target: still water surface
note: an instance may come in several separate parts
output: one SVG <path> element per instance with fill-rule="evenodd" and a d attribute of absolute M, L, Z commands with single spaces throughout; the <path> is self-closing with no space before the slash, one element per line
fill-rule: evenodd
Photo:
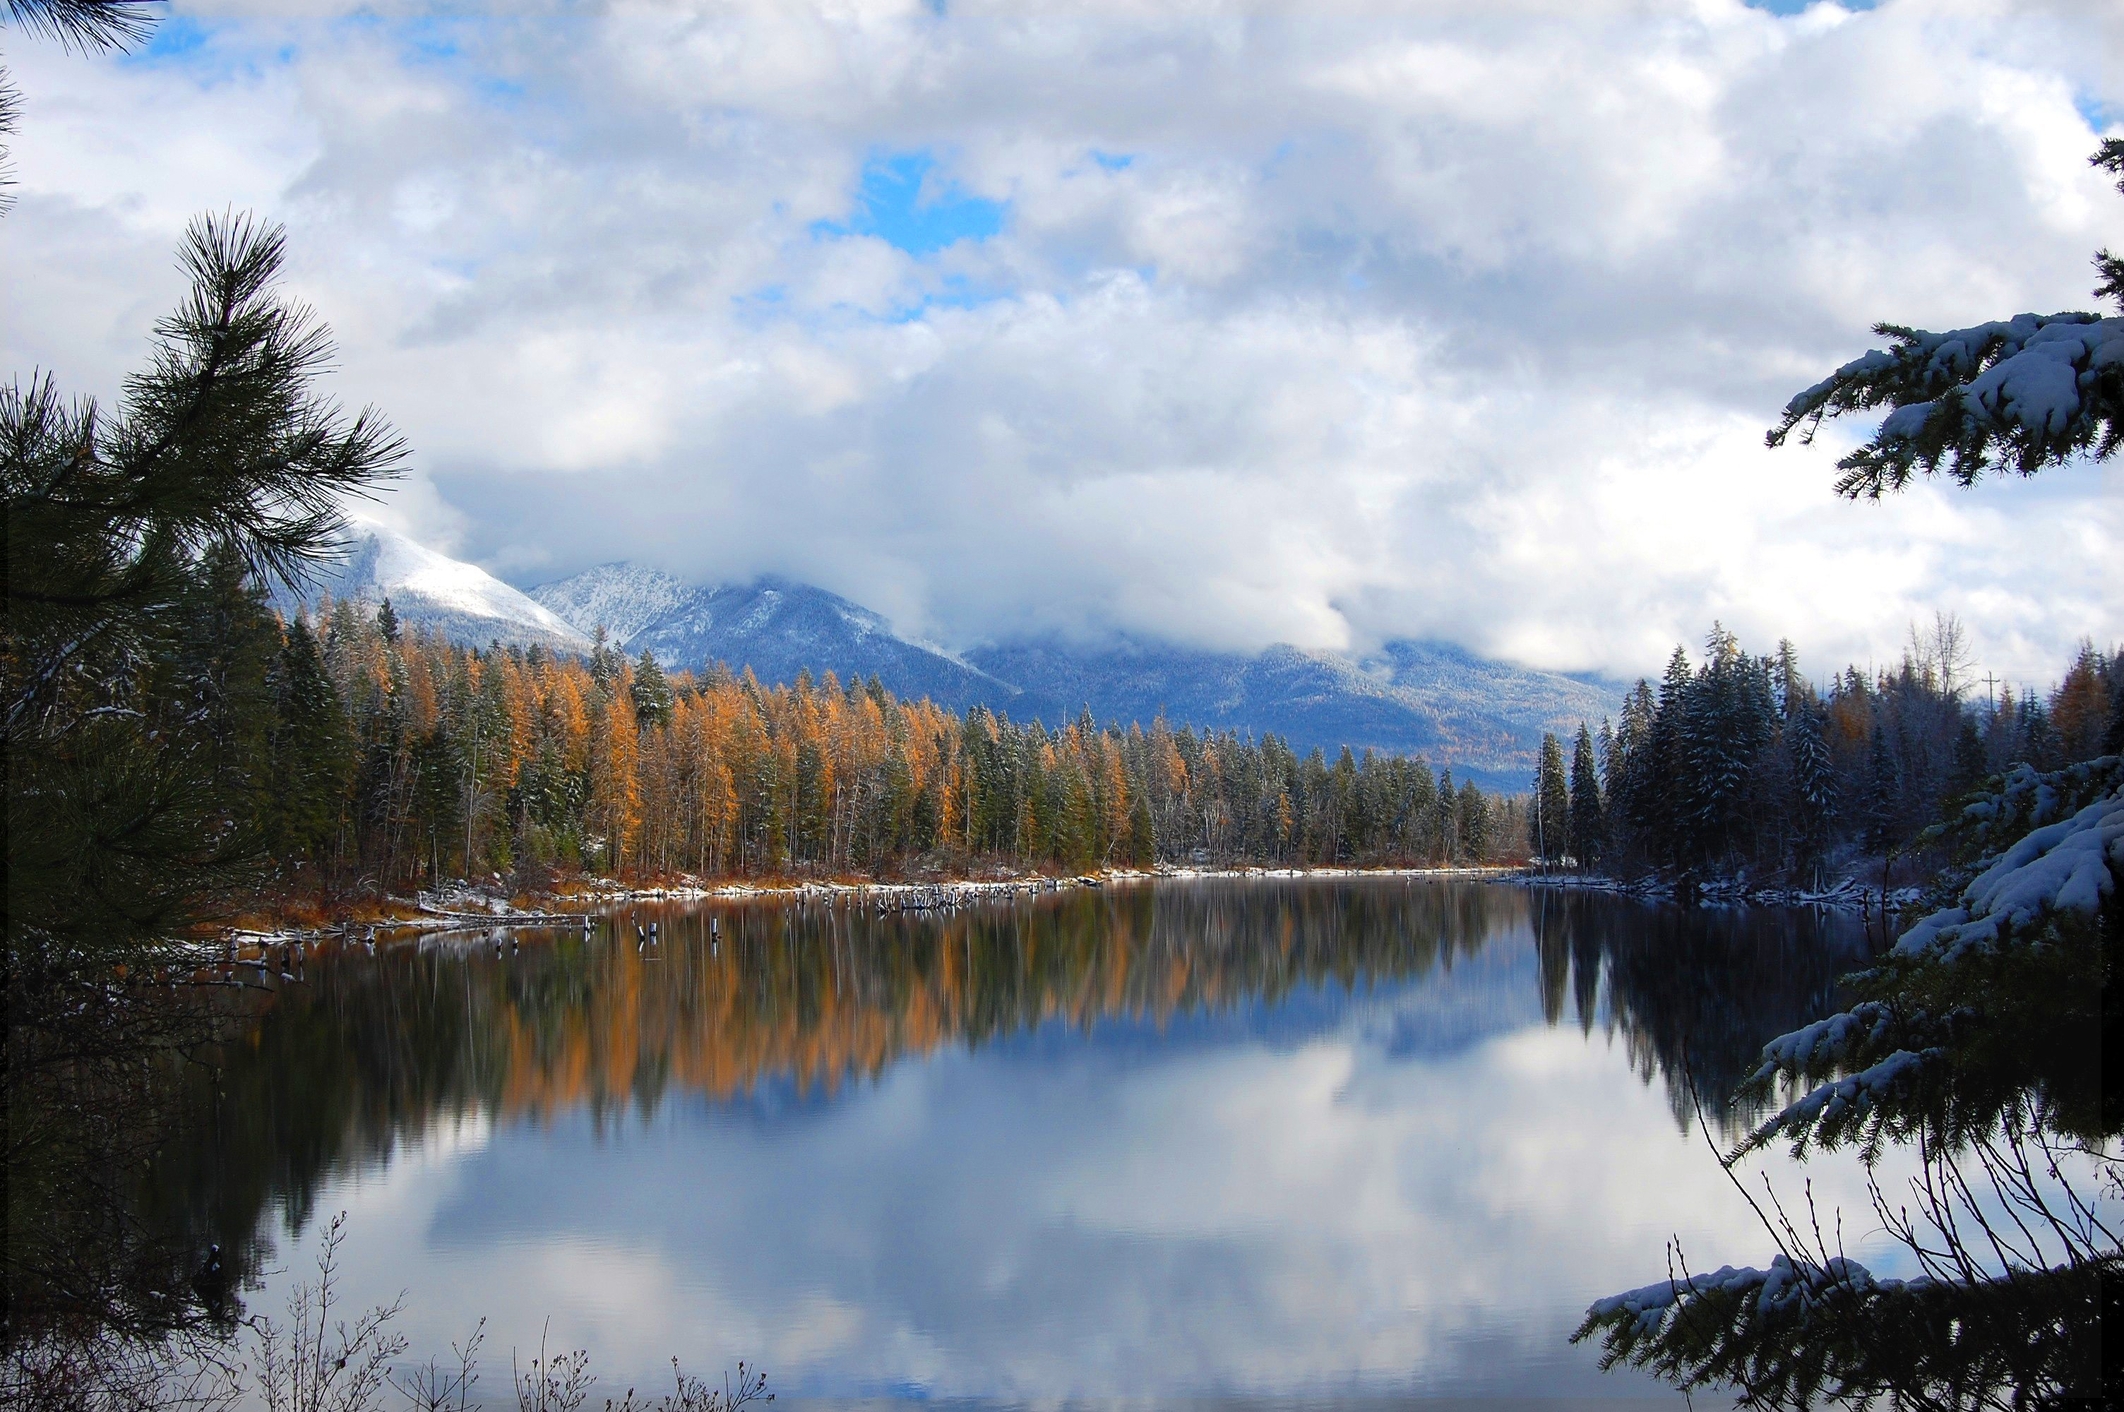
<path fill-rule="evenodd" d="M 1475 882 L 1383 879 L 1168 882 L 985 905 L 949 916 L 871 915 L 844 905 L 656 906 L 615 913 L 591 931 L 444 939 L 312 964 L 229 1067 L 212 1137 L 173 1161 L 160 1190 L 244 1240 L 251 1309 L 273 1311 L 308 1263 L 319 1221 L 348 1212 L 342 1298 L 359 1305 L 407 1293 L 403 1326 L 423 1355 L 489 1318 L 487 1393 L 505 1395 L 510 1348 L 589 1347 L 608 1391 L 663 1384 L 671 1354 L 710 1374 L 742 1357 L 766 1369 L 783 1400 L 1325 1404 L 1436 1397 L 1682 1400 L 1565 1342 L 1590 1299 L 1664 1276 L 1666 1239 L 1680 1236 L 1693 1269 L 1763 1261 L 1769 1245 L 1708 1149 L 1689 1096 L 1699 1092 L 1714 1136 L 1746 1120 L 1725 1102 L 1765 1038 L 1825 1012 L 1863 951 L 1855 923 L 1803 912 L 1690 910 Z M 1863 1218 L 1856 1176 L 1823 1166 L 1816 1193 Z M 634 926 L 654 919 L 662 941 L 638 951 Z M 1859 1219 L 1851 1253 L 1881 1262 Z"/>

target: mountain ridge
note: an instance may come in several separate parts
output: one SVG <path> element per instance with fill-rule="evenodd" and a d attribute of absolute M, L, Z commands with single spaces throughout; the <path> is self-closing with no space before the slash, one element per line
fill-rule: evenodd
<path fill-rule="evenodd" d="M 879 678 L 898 695 L 929 697 L 961 708 L 975 704 L 1010 711 L 1018 692 L 957 655 L 898 635 L 880 614 L 826 590 L 770 574 L 744 584 L 692 586 L 658 570 L 623 563 L 599 565 L 571 577 L 532 588 L 528 596 L 584 634 L 604 626 L 614 644 L 634 653 L 649 650 L 667 668 L 700 671 L 719 661 L 738 671 L 748 667 L 767 685 L 793 681 L 800 670 Z"/>
<path fill-rule="evenodd" d="M 1147 725 L 1159 716 L 1205 728 L 1280 735 L 1295 747 L 1421 753 L 1492 786 L 1525 787 L 1543 729 L 1565 732 L 1619 710 L 1622 687 L 1480 658 L 1451 643 L 1396 641 L 1361 656 L 1277 644 L 1254 654 L 1212 652 L 1123 636 L 1095 646 L 1049 637 L 980 646 L 958 654 L 902 636 L 881 615 L 828 591 L 771 575 L 740 585 L 692 586 L 653 568 L 609 563 L 529 590 L 529 596 L 585 634 L 602 625 L 628 652 L 651 651 L 669 669 L 700 671 L 719 661 L 771 685 L 791 681 L 799 671 L 876 677 L 897 694 L 1060 724 L 1088 708 L 1095 719 Z"/>
<path fill-rule="evenodd" d="M 900 634 L 880 613 L 821 588 L 770 574 L 743 584 L 695 585 L 650 567 L 616 561 L 523 591 L 381 526 L 361 524 L 348 536 L 346 553 L 305 595 L 275 594 L 282 611 L 314 606 L 324 595 L 374 605 L 389 597 L 402 620 L 434 627 L 455 641 L 587 653 L 597 628 L 630 656 L 648 650 L 670 670 L 700 672 L 719 662 L 773 686 L 832 671 L 841 679 L 876 677 L 897 695 L 1060 724 L 1089 709 L 1096 720 L 1147 725 L 1162 715 L 1177 725 L 1282 737 L 1295 748 L 1420 754 L 1490 788 L 1525 789 L 1544 730 L 1565 734 L 1620 709 L 1622 686 L 1482 658 L 1452 643 L 1396 640 L 1361 655 L 1277 644 L 1256 653 L 1220 652 L 1123 635 L 1092 643 L 1044 635 L 953 651 Z"/>

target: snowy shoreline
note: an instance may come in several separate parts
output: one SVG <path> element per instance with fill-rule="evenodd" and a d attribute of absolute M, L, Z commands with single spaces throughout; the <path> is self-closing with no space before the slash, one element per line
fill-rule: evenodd
<path fill-rule="evenodd" d="M 819 880 L 708 883 L 683 874 L 675 881 L 641 885 L 599 881 L 566 891 L 534 893 L 537 909 L 520 908 L 500 890 L 461 882 L 437 891 L 384 899 L 407 912 L 368 920 L 348 916 L 316 927 L 230 928 L 207 946 L 257 949 L 331 940 L 375 943 L 457 931 L 588 925 L 611 909 L 644 902 L 749 901 L 782 899 L 793 902 L 824 900 L 874 905 L 878 912 L 950 910 L 980 902 L 1041 895 L 1069 890 L 1179 881 L 1302 879 L 1430 878 L 1514 880 L 1522 870 L 1512 867 L 1348 868 L 1166 866 L 1148 870 L 1112 869 L 1085 873 L 923 881 Z"/>
<path fill-rule="evenodd" d="M 1884 904 L 1895 911 L 1921 905 L 1926 891 L 1914 885 L 1885 890 L 1853 878 L 1845 878 L 1829 889 L 1813 890 L 1786 885 L 1757 885 L 1733 878 L 1714 878 L 1697 883 L 1690 901 L 1701 906 L 1805 906 L 1877 915 Z M 1592 892 L 1682 903 L 1682 887 L 1673 880 L 1654 878 L 1627 880 L 1596 874 L 1544 873 L 1522 868 L 1507 880 L 1518 886 Z"/>
<path fill-rule="evenodd" d="M 1325 879 L 1461 879 L 1491 881 L 1530 888 L 1583 891 L 1669 902 L 1678 901 L 1680 889 L 1669 879 L 1626 880 L 1598 874 L 1541 873 L 1524 866 L 1416 867 L 1265 867 L 1160 866 L 1154 869 L 1111 869 L 1088 873 L 906 881 L 823 879 L 709 882 L 688 876 L 648 885 L 597 880 L 566 891 L 533 893 L 537 907 L 520 907 L 498 888 L 458 882 L 438 891 L 385 899 L 403 912 L 366 920 L 348 916 L 316 927 L 230 928 L 205 945 L 221 955 L 305 943 L 402 941 L 460 931 L 587 926 L 616 908 L 651 902 L 823 901 L 869 907 L 878 912 L 951 911 L 974 904 L 1084 889 L 1163 882 Z M 1883 890 L 1849 878 L 1826 890 L 1754 885 L 1730 878 L 1705 881 L 1695 888 L 1693 903 L 1710 906 L 1806 906 L 1878 915 Z M 1887 906 L 1899 910 L 1921 902 L 1922 889 L 1907 886 L 1887 892 Z"/>

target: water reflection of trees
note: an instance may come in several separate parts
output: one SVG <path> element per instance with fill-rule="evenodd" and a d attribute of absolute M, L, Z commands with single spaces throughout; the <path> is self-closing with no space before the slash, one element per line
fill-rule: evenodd
<path fill-rule="evenodd" d="M 1762 1041 L 1820 1012 L 1851 955 L 1805 914 L 1686 912 L 1603 897 L 1397 880 L 1340 884 L 1262 882 L 1087 890 L 948 914 L 875 914 L 843 905 L 639 909 L 582 932 L 523 934 L 520 944 L 439 940 L 316 962 L 241 1042 L 200 1070 L 182 1130 L 146 1186 L 153 1220 L 234 1251 L 239 1269 L 258 1268 L 261 1212 L 281 1204 L 290 1227 L 305 1222 L 324 1179 L 336 1169 L 388 1160 L 397 1144 L 427 1140 L 462 1120 L 543 1121 L 580 1113 L 606 1123 L 680 1093 L 726 1102 L 769 1088 L 820 1101 L 902 1059 L 950 1045 L 977 1047 L 1053 1022 L 1082 1029 L 1113 1018 L 1154 1023 L 1264 1005 L 1325 986 L 1374 988 L 1414 982 L 1488 948 L 1534 945 L 1544 1017 L 1619 1030 L 1640 1073 L 1664 1080 L 1679 1117 L 1688 1111 L 1683 1066 L 1699 1091 L 1722 1099 L 1751 1068 Z M 660 942 L 638 950 L 634 925 L 658 923 Z"/>
<path fill-rule="evenodd" d="M 1543 1014 L 1552 1025 L 1561 1021 L 1567 1006 L 1583 1029 L 1602 1022 L 1621 1033 L 1633 1066 L 1645 1080 L 1661 1079 L 1679 1125 L 1692 1121 L 1691 1091 L 1704 1098 L 1706 1111 L 1730 1138 L 1763 1116 L 1757 1109 L 1736 1107 L 1734 1091 L 1758 1066 L 1765 1041 L 1836 1007 L 1837 977 L 1861 965 L 1863 945 L 1858 925 L 1843 915 L 1801 910 L 1746 908 L 1718 911 L 1639 905 L 1584 891 L 1536 892 L 1526 903 L 1540 958 Z"/>

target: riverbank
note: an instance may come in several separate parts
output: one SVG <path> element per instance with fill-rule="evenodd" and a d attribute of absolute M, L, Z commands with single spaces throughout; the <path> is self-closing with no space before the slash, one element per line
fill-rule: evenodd
<path fill-rule="evenodd" d="M 335 940 L 371 943 L 460 930 L 491 930 L 504 927 L 584 926 L 615 908 L 649 902 L 756 901 L 827 902 L 887 912 L 950 911 L 979 904 L 1078 889 L 1128 886 L 1163 881 L 1370 878 L 1510 879 L 1522 871 L 1516 866 L 1392 868 L 1172 866 L 1149 869 L 1105 869 L 1079 873 L 970 875 L 927 880 L 844 878 L 701 879 L 685 874 L 642 884 L 595 878 L 573 879 L 557 887 L 515 891 L 496 875 L 485 882 L 459 880 L 406 897 L 388 896 L 320 918 L 314 905 L 276 915 L 270 909 L 254 913 L 213 937 L 232 958 L 258 955 L 270 948 Z"/>
<path fill-rule="evenodd" d="M 585 877 L 548 888 L 514 891 L 497 875 L 484 882 L 456 880 L 436 890 L 370 900 L 321 919 L 313 906 L 298 916 L 253 915 L 242 925 L 223 929 L 208 943 L 219 957 L 248 960 L 279 947 L 348 941 L 371 945 L 454 932 L 523 927 L 584 927 L 615 909 L 646 903 L 782 901 L 856 907 L 877 912 L 950 912 L 982 904 L 1068 891 L 1178 881 L 1309 879 L 1453 878 L 1496 881 L 1534 889 L 1572 890 L 1702 906 L 1802 906 L 1850 912 L 1870 918 L 1922 905 L 1924 891 L 1914 885 L 1884 890 L 1852 876 L 1820 890 L 1715 877 L 1686 887 L 1672 878 L 1541 872 L 1523 865 L 1460 867 L 1301 867 L 1164 865 L 1151 869 L 1105 869 L 1076 873 L 997 873 L 914 880 L 851 878 L 702 879 L 686 874 L 645 882 Z"/>

